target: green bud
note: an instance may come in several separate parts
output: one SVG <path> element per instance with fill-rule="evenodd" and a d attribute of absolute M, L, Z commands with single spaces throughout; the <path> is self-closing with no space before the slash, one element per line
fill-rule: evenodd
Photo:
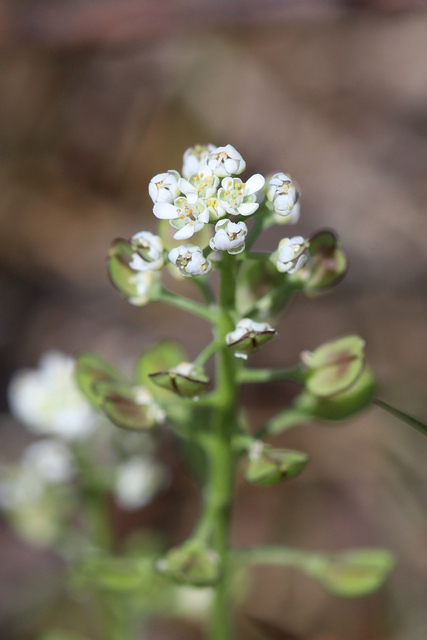
<path fill-rule="evenodd" d="M 314 395 L 321 397 L 328 397 L 340 392 L 352 386 L 362 372 L 365 366 L 365 357 L 364 353 L 365 341 L 357 335 L 349 335 L 325 343 L 313 352 L 302 352 L 301 358 L 307 368 L 305 383 L 308 390 Z"/>
<path fill-rule="evenodd" d="M 319 231 L 310 238 L 309 243 L 308 250 L 310 258 L 304 267 L 301 268 L 293 277 L 294 280 L 301 283 L 303 289 L 308 296 L 314 296 L 325 292 L 340 282 L 345 276 L 348 269 L 348 259 L 341 247 L 341 243 L 335 233 L 327 229 Z"/>
<path fill-rule="evenodd" d="M 210 381 L 202 368 L 191 363 L 185 362 L 181 362 L 180 364 L 167 370 L 149 374 L 150 379 L 157 385 L 161 387 L 169 390 L 183 397 L 192 397 L 196 396 L 205 390 Z"/>
<path fill-rule="evenodd" d="M 267 342 L 277 337 L 277 331 L 266 322 L 256 322 L 249 318 L 245 318 L 237 322 L 235 329 L 227 334 L 225 338 L 228 347 L 234 351 L 236 356 L 247 360 L 248 355 L 257 351 Z"/>
<path fill-rule="evenodd" d="M 220 559 L 217 553 L 198 540 L 191 540 L 178 547 L 174 548 L 169 551 L 165 557 L 158 561 L 157 567 L 160 572 L 168 576 L 179 583 L 197 586 L 211 586 L 218 582 L 220 575 Z"/>
<path fill-rule="evenodd" d="M 394 556 L 388 551 L 381 549 L 356 549 L 314 558 L 307 568 L 310 575 L 321 583 L 325 590 L 333 595 L 346 598 L 366 596 L 377 590 L 383 583 L 395 566 Z"/>
<path fill-rule="evenodd" d="M 83 351 L 78 353 L 75 359 L 75 375 L 78 386 L 82 392 L 89 401 L 96 409 L 100 409 L 100 399 L 94 390 L 94 386 L 100 382 L 118 382 L 125 383 L 127 378 L 116 368 L 107 361 L 94 353 Z"/>
<path fill-rule="evenodd" d="M 165 415 L 161 408 L 155 403 L 150 393 L 145 387 L 139 386 L 132 386 L 126 383 L 100 382 L 95 387 L 95 391 L 100 403 L 100 407 L 111 421 L 117 426 L 126 430 L 137 431 L 146 430 L 151 428 L 157 423 L 164 421 Z"/>
<path fill-rule="evenodd" d="M 295 476 L 302 472 L 309 460 L 309 456 L 304 453 L 292 450 L 284 449 L 275 449 L 257 440 L 249 453 L 249 463 L 246 470 L 245 477 L 247 481 L 259 486 L 269 486 L 278 483 L 286 478 Z"/>
<path fill-rule="evenodd" d="M 321 397 L 315 396 L 306 390 L 296 399 L 295 406 L 304 412 L 315 417 L 327 420 L 336 421 L 343 420 L 365 409 L 371 402 L 376 389 L 376 381 L 371 369 L 366 365 L 362 373 L 350 387 L 341 392 L 329 397 Z"/>
<path fill-rule="evenodd" d="M 108 255 L 108 272 L 112 283 L 125 298 L 134 306 L 142 306 L 148 303 L 158 287 L 160 281 L 160 277 L 157 271 L 146 270 L 142 271 L 134 269 L 130 266 L 134 259 L 136 253 L 141 258 L 137 252 L 134 245 L 123 239 L 118 239 L 113 244 Z"/>

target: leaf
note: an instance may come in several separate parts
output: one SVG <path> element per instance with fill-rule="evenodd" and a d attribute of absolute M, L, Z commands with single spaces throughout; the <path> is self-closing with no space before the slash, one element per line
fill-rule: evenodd
<path fill-rule="evenodd" d="M 102 381 L 117 382 L 126 382 L 126 378 L 122 372 L 100 356 L 94 353 L 86 351 L 80 351 L 75 358 L 75 374 L 77 383 L 80 389 L 89 401 L 96 409 L 100 409 L 100 400 L 94 389 L 94 385 Z"/>
<path fill-rule="evenodd" d="M 126 430 L 135 431 L 140 431 L 152 428 L 156 423 L 155 413 L 150 409 L 152 404 L 144 397 L 140 399 L 140 387 L 133 387 L 126 383 L 120 383 L 107 381 L 103 381 L 95 385 L 95 393 L 99 400 L 101 408 L 110 420 L 117 426 Z"/>
<path fill-rule="evenodd" d="M 406 423 L 419 431 L 425 435 L 427 435 L 427 424 L 424 423 L 416 418 L 413 417 L 381 400 L 377 398 L 372 400 L 372 402 L 395 417 Z"/>
<path fill-rule="evenodd" d="M 302 637 L 293 633 L 286 629 L 277 626 L 272 623 L 247 614 L 246 618 L 252 628 L 263 638 L 267 640 L 302 640 Z"/>
<path fill-rule="evenodd" d="M 391 553 L 383 549 L 356 549 L 328 555 L 315 557 L 303 568 L 311 576 L 319 581 L 326 591 L 333 595 L 346 598 L 367 596 L 377 590 L 384 582 L 395 566 L 395 558 Z"/>
<path fill-rule="evenodd" d="M 175 340 L 165 339 L 158 342 L 140 355 L 135 364 L 134 377 L 136 382 L 141 385 L 146 386 L 155 397 L 166 401 L 171 399 L 170 393 L 162 389 L 150 379 L 149 374 L 161 371 L 166 371 L 171 368 L 186 360 L 186 354 L 182 347 Z"/>

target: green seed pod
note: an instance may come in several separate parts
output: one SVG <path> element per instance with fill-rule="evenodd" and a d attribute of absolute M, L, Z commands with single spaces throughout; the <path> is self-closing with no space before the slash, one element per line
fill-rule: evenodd
<path fill-rule="evenodd" d="M 206 389 L 210 381 L 202 368 L 197 366 L 192 363 L 182 362 L 176 366 L 167 370 L 149 374 L 150 379 L 156 384 L 161 387 L 169 390 L 183 397 L 195 397 Z"/>
<path fill-rule="evenodd" d="M 154 401 L 150 393 L 145 387 L 139 386 L 132 386 L 126 383 L 100 382 L 94 388 L 95 393 L 99 399 L 100 407 L 111 421 L 117 426 L 123 429 L 133 431 L 142 431 L 150 429 L 158 423 L 164 422 L 165 416 L 164 412 Z"/>
<path fill-rule="evenodd" d="M 249 463 L 246 470 L 245 477 L 247 481 L 259 486 L 269 486 L 278 483 L 287 478 L 295 476 L 302 472 L 309 460 L 309 456 L 302 452 L 285 449 L 275 449 L 258 441 L 253 446 L 249 454 Z"/>
<path fill-rule="evenodd" d="M 94 386 L 101 382 L 109 382 L 126 383 L 126 377 L 118 369 L 96 354 L 91 352 L 83 351 L 78 353 L 75 359 L 75 373 L 77 384 L 84 395 L 95 408 L 99 410 L 101 402 L 99 397 L 94 390 Z"/>
<path fill-rule="evenodd" d="M 308 247 L 309 259 L 305 266 L 298 271 L 293 277 L 295 281 L 300 282 L 305 293 L 311 297 L 324 293 L 337 284 L 345 277 L 348 269 L 348 260 L 346 255 L 342 249 L 338 236 L 331 230 L 325 229 L 317 232 L 310 238 Z"/>
<path fill-rule="evenodd" d="M 157 567 L 160 572 L 168 576 L 177 582 L 183 584 L 187 584 L 195 586 L 210 586 L 216 584 L 220 576 L 220 559 L 217 553 L 198 540 L 190 540 L 179 547 L 174 548 L 169 551 L 165 557 L 158 561 Z"/>
<path fill-rule="evenodd" d="M 141 270 L 132 268 L 136 261 L 144 262 L 143 254 L 140 249 L 135 249 L 135 241 L 133 244 L 123 239 L 118 239 L 113 244 L 108 255 L 108 272 L 112 283 L 125 298 L 134 306 L 143 306 L 148 303 L 158 287 L 160 280 L 160 276 L 157 270 Z"/>

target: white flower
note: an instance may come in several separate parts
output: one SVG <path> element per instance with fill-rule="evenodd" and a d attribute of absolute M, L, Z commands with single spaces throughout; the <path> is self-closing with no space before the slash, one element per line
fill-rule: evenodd
<path fill-rule="evenodd" d="M 210 153 L 215 149 L 215 145 L 211 144 L 205 145 L 196 145 L 187 149 L 183 156 L 183 160 L 182 175 L 188 179 L 192 174 L 197 173 L 200 165 L 206 163 Z"/>
<path fill-rule="evenodd" d="M 96 415 L 78 388 L 74 378 L 74 360 L 70 357 L 55 351 L 47 352 L 40 360 L 39 368 L 35 370 L 23 370 L 15 373 L 10 383 L 8 391 L 11 409 L 15 416 L 27 426 L 31 432 L 43 435 L 54 435 L 69 440 L 85 437 L 93 431 L 96 423 Z"/>
<path fill-rule="evenodd" d="M 201 197 L 204 201 L 216 195 L 217 189 L 219 185 L 219 179 L 208 166 L 203 164 L 187 179 L 181 178 L 179 184 L 181 192 L 191 201 L 195 201 Z"/>
<path fill-rule="evenodd" d="M 175 200 L 173 205 L 166 203 L 156 203 L 153 209 L 154 215 L 160 219 L 169 219 L 172 226 L 179 230 L 174 234 L 174 238 L 180 240 L 189 238 L 195 233 L 201 230 L 209 220 L 209 213 L 203 201 L 199 199 L 194 200 L 191 193 L 189 198 L 185 197 L 180 197 Z"/>
<path fill-rule="evenodd" d="M 264 344 L 277 336 L 276 330 L 272 328 L 270 324 L 266 322 L 256 322 L 249 318 L 244 318 L 237 323 L 235 329 L 227 334 L 225 338 L 227 345 L 235 350 L 234 356 L 247 359 L 249 354 L 255 352 Z"/>
<path fill-rule="evenodd" d="M 212 263 L 208 259 L 204 257 L 203 252 L 200 247 L 190 244 L 186 244 L 172 249 L 169 253 L 169 260 L 178 267 L 181 274 L 185 277 L 191 277 L 205 275 L 209 273 L 212 267 Z"/>
<path fill-rule="evenodd" d="M 164 263 L 163 258 L 163 244 L 161 238 L 148 231 L 142 231 L 132 236 L 130 243 L 135 252 L 132 256 L 132 260 L 128 263 L 130 268 L 137 271 L 151 271 L 161 269 Z"/>
<path fill-rule="evenodd" d="M 267 185 L 267 198 L 272 204 L 276 213 L 281 216 L 289 216 L 293 208 L 296 204 L 300 195 L 300 193 L 290 177 L 281 172 L 273 175 Z"/>
<path fill-rule="evenodd" d="M 180 177 L 178 171 L 170 170 L 167 172 L 158 174 L 151 179 L 148 190 L 151 198 L 154 203 L 173 203 L 180 193 L 178 182 Z"/>
<path fill-rule="evenodd" d="M 74 473 L 74 467 L 71 453 L 69 448 L 61 441 L 53 439 L 44 439 L 29 445 L 24 452 L 21 461 L 22 467 L 27 468 L 48 484 L 58 484 L 70 481 Z"/>
<path fill-rule="evenodd" d="M 265 181 L 264 177 L 260 174 L 254 174 L 245 184 L 238 178 L 233 178 L 227 177 L 222 180 L 221 187 L 218 192 L 218 199 L 220 204 L 229 214 L 236 215 L 240 214 L 246 216 L 253 214 L 258 209 L 259 205 L 256 201 L 256 193 L 261 190 L 264 185 Z"/>
<path fill-rule="evenodd" d="M 156 423 L 156 424 L 160 424 L 164 423 L 166 418 L 166 414 L 164 410 L 155 402 L 153 396 L 147 388 L 143 386 L 134 386 L 133 389 L 135 396 L 135 403 L 141 406 L 147 406 L 147 419 Z"/>
<path fill-rule="evenodd" d="M 209 242 L 210 247 L 214 250 L 226 251 L 230 254 L 234 255 L 243 252 L 245 248 L 245 238 L 248 232 L 247 225 L 243 222 L 234 223 L 228 220 L 220 220 L 215 227 L 215 235 Z"/>
<path fill-rule="evenodd" d="M 278 214 L 275 210 L 273 213 L 273 219 L 276 224 L 295 224 L 299 221 L 300 217 L 300 200 L 298 200 L 289 213 L 290 214 L 285 216 Z"/>
<path fill-rule="evenodd" d="M 211 151 L 207 163 L 217 176 L 222 177 L 241 174 L 245 170 L 246 164 L 239 152 L 231 145 L 227 144 L 226 146 L 216 148 Z"/>
<path fill-rule="evenodd" d="M 135 306 L 143 306 L 148 303 L 151 299 L 152 292 L 159 280 L 159 274 L 152 271 L 136 271 L 134 274 L 130 275 L 128 280 L 129 284 L 135 287 L 135 295 L 128 297 L 128 302 Z"/>
<path fill-rule="evenodd" d="M 204 587 L 178 586 L 175 590 L 175 605 L 177 614 L 183 617 L 191 619 L 199 619 L 203 620 L 207 614 L 212 603 L 215 592 L 213 587 Z"/>
<path fill-rule="evenodd" d="M 295 273 L 306 263 L 308 258 L 306 252 L 307 244 L 303 237 L 299 236 L 296 236 L 292 238 L 285 238 L 280 241 L 278 247 L 278 255 L 276 265 L 279 272 L 285 272 L 291 274 Z"/>
<path fill-rule="evenodd" d="M 122 508 L 128 510 L 136 510 L 149 504 L 153 499 L 158 491 L 165 486 L 169 475 L 166 468 L 155 460 L 149 457 L 143 456 L 134 456 L 119 466 L 118 468 L 113 492 L 118 505 Z"/>

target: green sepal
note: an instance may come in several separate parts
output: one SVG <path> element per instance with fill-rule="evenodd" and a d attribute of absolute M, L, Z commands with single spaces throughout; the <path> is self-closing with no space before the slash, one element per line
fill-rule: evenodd
<path fill-rule="evenodd" d="M 136 250 L 129 241 L 122 239 L 118 239 L 113 242 L 108 254 L 108 273 L 112 283 L 122 296 L 135 306 L 142 306 L 147 303 L 159 282 L 159 273 L 148 270 L 143 272 L 132 269 L 129 265 Z M 144 292 L 142 295 L 138 287 L 138 281 L 142 281 L 144 285 L 142 288 Z"/>
<path fill-rule="evenodd" d="M 322 587 L 329 593 L 338 597 L 351 598 L 369 595 L 379 589 L 395 566 L 395 558 L 391 553 L 383 549 L 355 549 L 323 556 L 324 555 L 314 556 L 305 569 L 307 573 L 321 583 Z"/>
<path fill-rule="evenodd" d="M 198 540 L 190 540 L 179 547 L 176 547 L 170 550 L 165 557 L 158 561 L 157 566 L 158 570 L 180 584 L 187 584 L 195 586 L 208 586 L 215 585 L 218 581 L 220 577 L 220 558 L 216 552 L 208 547 L 202 542 Z"/>
<path fill-rule="evenodd" d="M 180 366 L 190 364 L 185 362 L 171 368 L 166 371 L 161 371 L 149 374 L 150 379 L 158 386 L 173 392 L 182 397 L 195 397 L 204 391 L 208 385 L 210 381 L 201 367 L 194 366 L 186 372 L 181 372 Z"/>
<path fill-rule="evenodd" d="M 327 292 L 328 290 L 342 281 L 346 274 L 348 269 L 348 260 L 346 255 L 342 248 L 340 240 L 334 231 L 328 229 L 324 229 L 315 233 L 309 240 L 308 250 L 310 258 L 306 265 L 299 270 L 292 278 L 302 283 L 304 292 L 311 297 Z"/>
<path fill-rule="evenodd" d="M 275 449 L 267 445 L 257 442 L 250 453 L 245 475 L 246 480 L 251 483 L 260 486 L 270 486 L 278 483 L 287 478 L 295 476 L 301 473 L 307 464 L 309 460 L 308 454 L 302 452 L 286 449 Z"/>
<path fill-rule="evenodd" d="M 304 391 L 295 401 L 294 406 L 305 414 L 317 418 L 333 421 L 338 421 L 343 420 L 365 409 L 372 402 L 376 389 L 376 380 L 370 367 L 366 365 L 362 373 L 350 387 L 341 392 L 329 397 L 323 397 L 315 396 L 308 391 Z"/>
<path fill-rule="evenodd" d="M 156 398 L 166 401 L 171 399 L 170 394 L 162 389 L 150 379 L 150 374 L 157 371 L 165 371 L 177 365 L 186 359 L 186 353 L 176 340 L 165 339 L 159 341 L 141 354 L 135 362 L 134 377 L 136 383 L 147 387 Z"/>
<path fill-rule="evenodd" d="M 102 382 L 126 382 L 126 378 L 123 373 L 100 356 L 94 353 L 86 351 L 80 351 L 75 358 L 75 378 L 80 389 L 88 400 L 96 409 L 100 408 L 100 400 L 94 389 L 95 384 Z"/>
<path fill-rule="evenodd" d="M 350 387 L 362 373 L 365 366 L 365 357 L 364 353 L 365 341 L 357 335 L 349 335 L 328 342 L 322 345 L 313 352 L 303 354 L 303 360 L 308 367 L 308 371 L 305 377 L 305 383 L 307 388 L 313 395 L 321 397 L 329 397 L 341 392 Z"/>
<path fill-rule="evenodd" d="M 123 429 L 133 431 L 144 431 L 150 429 L 155 426 L 156 422 L 155 414 L 150 403 L 140 400 L 139 397 L 142 387 L 132 386 L 128 383 L 106 382 L 101 382 L 95 385 L 95 391 L 100 403 L 100 407 L 109 419 L 117 426 Z"/>

